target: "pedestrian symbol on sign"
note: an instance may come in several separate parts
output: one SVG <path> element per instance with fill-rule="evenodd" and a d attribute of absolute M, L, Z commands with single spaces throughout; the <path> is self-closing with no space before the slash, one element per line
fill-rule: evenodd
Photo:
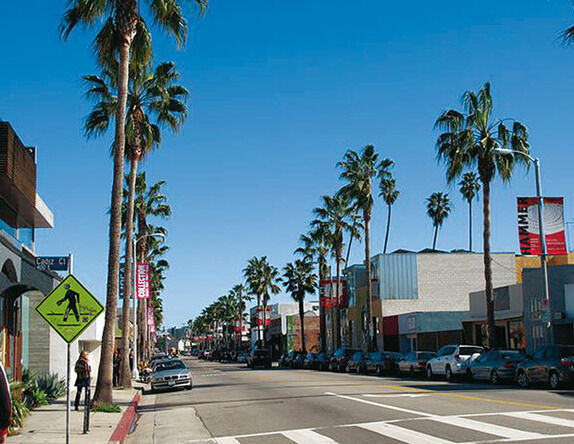
<path fill-rule="evenodd" d="M 65 284 L 64 288 L 67 290 L 63 298 L 57 301 L 57 305 L 60 306 L 63 302 L 67 301 L 68 305 L 65 310 L 63 321 L 66 322 L 69 316 L 70 311 L 74 311 L 73 312 L 78 323 L 80 321 L 80 317 L 78 311 L 77 306 L 80 302 L 80 294 L 70 289 L 70 284 Z M 88 322 L 85 319 L 84 322 Z"/>

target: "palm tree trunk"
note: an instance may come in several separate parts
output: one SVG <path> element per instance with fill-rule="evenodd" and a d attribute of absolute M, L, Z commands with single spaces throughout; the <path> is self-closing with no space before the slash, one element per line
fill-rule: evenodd
<path fill-rule="evenodd" d="M 238 340 L 239 350 L 241 350 L 242 346 L 242 324 L 243 318 L 242 320 L 243 314 L 243 305 L 242 292 L 243 291 L 239 290 L 239 336 Z"/>
<path fill-rule="evenodd" d="M 368 341 L 367 348 L 369 352 L 375 351 L 377 347 L 376 342 L 376 337 L 374 333 L 374 329 L 372 323 L 372 291 L 371 272 L 370 249 L 370 211 L 364 211 L 364 219 L 365 227 L 364 225 L 365 241 L 365 260 L 367 271 L 367 291 L 366 312 L 368 317 L 366 325 Z"/>
<path fill-rule="evenodd" d="M 490 181 L 483 181 L 483 213 L 484 225 L 483 229 L 484 261 L 485 288 L 487 311 L 487 343 L 488 347 L 495 347 L 496 345 L 493 292 L 492 275 L 490 245 Z"/>
<path fill-rule="evenodd" d="M 335 316 L 335 338 L 336 348 L 341 347 L 341 334 L 340 311 L 340 297 L 341 289 L 340 268 L 342 256 L 342 238 L 340 243 L 339 241 L 337 246 L 336 261 L 336 269 L 337 277 L 335 302 L 336 300 Z"/>
<path fill-rule="evenodd" d="M 302 347 L 301 349 L 303 353 L 306 353 L 306 342 L 305 338 L 304 319 L 304 292 L 303 295 L 299 295 L 298 301 L 299 303 L 299 312 L 301 328 L 301 341 Z"/>
<path fill-rule="evenodd" d="M 470 200 L 468 201 L 469 205 L 469 252 L 472 252 L 472 200 Z"/>
<path fill-rule="evenodd" d="M 323 299 L 321 301 L 321 283 L 326 279 L 322 271 L 323 270 L 324 258 L 320 257 L 319 260 L 319 288 L 320 310 L 320 342 L 321 352 L 327 352 L 326 331 L 326 320 L 325 299 L 325 295 L 323 295 Z"/>
<path fill-rule="evenodd" d="M 130 47 L 136 32 L 135 22 L 130 26 L 129 22 L 122 22 L 120 27 L 123 31 L 121 37 L 118 88 L 118 107 L 116 117 L 114 148 L 113 157 L 114 161 L 109 233 L 108 274 L 106 299 L 105 322 L 102 338 L 100 364 L 98 370 L 98 376 L 93 403 L 97 405 L 113 402 L 112 386 L 113 382 L 113 358 L 117 309 L 121 224 L 121 211 L 123 188 L 125 133 L 125 125 L 129 75 Z M 135 8 L 130 11 L 137 18 L 137 1 L 131 0 L 124 7 L 131 6 Z"/>
<path fill-rule="evenodd" d="M 434 235 L 433 236 L 433 240 L 432 249 L 434 250 L 436 249 L 436 245 L 438 233 L 438 225 L 435 225 Z"/>
<path fill-rule="evenodd" d="M 128 205 L 126 217 L 125 266 L 124 294 L 122 312 L 122 323 L 121 327 L 122 333 L 122 358 L 120 370 L 120 384 L 125 388 L 131 388 L 131 371 L 129 361 L 130 338 L 128 333 L 130 322 L 130 301 L 132 286 L 132 274 L 136 271 L 132 269 L 133 251 L 134 208 L 135 206 L 135 188 L 138 165 L 138 160 L 137 155 L 133 155 L 131 161 L 131 166 L 129 178 L 129 192 Z"/>
<path fill-rule="evenodd" d="M 348 264 L 351 248 L 353 237 L 352 235 L 349 240 L 349 243 L 346 255 L 344 268 L 346 268 Z M 354 215 L 353 216 L 353 228 L 357 227 L 356 226 L 356 219 L 358 215 L 358 210 L 356 210 Z"/>
<path fill-rule="evenodd" d="M 268 300 L 268 296 L 266 293 L 263 297 L 263 323 L 262 328 L 263 338 L 263 347 L 266 348 L 266 340 L 265 336 L 266 324 L 267 319 L 266 318 L 267 313 L 266 312 L 267 304 Z"/>
<path fill-rule="evenodd" d="M 261 342 L 262 338 L 261 331 L 262 326 L 259 320 L 263 321 L 260 318 L 261 297 L 258 293 L 257 298 L 257 310 L 256 314 L 257 338 L 257 343 L 260 348 L 261 346 Z"/>
<path fill-rule="evenodd" d="M 390 229 L 391 217 L 391 206 L 392 205 L 388 204 L 388 213 L 386 231 L 384 243 L 383 254 L 386 254 L 387 250 L 388 241 Z"/>

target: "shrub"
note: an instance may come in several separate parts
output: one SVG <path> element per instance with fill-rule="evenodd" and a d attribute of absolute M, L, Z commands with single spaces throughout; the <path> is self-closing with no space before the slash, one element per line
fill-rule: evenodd
<path fill-rule="evenodd" d="M 45 405 L 49 404 L 49 400 L 45 392 L 34 381 L 27 386 L 24 390 L 23 393 L 24 402 L 29 409 L 32 409 L 36 407 Z"/>
<path fill-rule="evenodd" d="M 18 388 L 19 384 L 11 383 L 10 388 L 12 399 L 12 417 L 11 419 L 12 423 L 10 428 L 11 432 L 15 429 L 22 427 L 23 419 L 29 414 L 29 410 L 25 402 L 23 401 L 19 387 Z"/>
<path fill-rule="evenodd" d="M 65 395 L 66 391 L 66 383 L 64 378 L 60 379 L 56 373 L 42 375 L 36 378 L 36 383 L 38 387 L 44 391 L 48 400 L 52 401 Z"/>
<path fill-rule="evenodd" d="M 118 405 L 105 403 L 95 406 L 91 409 L 95 412 L 114 413 L 121 413 L 121 409 Z"/>

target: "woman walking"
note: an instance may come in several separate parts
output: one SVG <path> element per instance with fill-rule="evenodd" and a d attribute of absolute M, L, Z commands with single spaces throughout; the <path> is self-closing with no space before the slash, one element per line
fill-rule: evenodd
<path fill-rule="evenodd" d="M 78 411 L 82 389 L 83 387 L 88 395 L 91 381 L 91 369 L 88 358 L 88 352 L 84 350 L 80 354 L 80 356 L 75 365 L 75 371 L 77 376 L 76 380 L 75 385 L 77 389 L 75 400 L 75 410 Z"/>

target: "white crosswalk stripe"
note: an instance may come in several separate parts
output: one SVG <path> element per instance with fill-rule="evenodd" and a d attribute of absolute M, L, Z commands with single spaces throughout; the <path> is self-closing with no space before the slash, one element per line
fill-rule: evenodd
<path fill-rule="evenodd" d="M 438 416 L 430 419 L 433 421 L 440 422 L 445 424 L 459 427 L 473 430 L 510 439 L 539 439 L 545 436 L 539 433 L 527 432 L 520 430 L 474 420 L 460 417 L 438 417 Z"/>
<path fill-rule="evenodd" d="M 236 439 L 231 437 L 225 437 L 223 438 L 215 438 L 215 442 L 218 444 L 241 444 L 239 443 L 241 442 Z"/>
<path fill-rule="evenodd" d="M 301 444 L 314 444 L 337 443 L 334 440 L 326 436 L 316 432 L 312 430 L 295 430 L 291 431 L 282 432 L 281 434 L 296 443 Z"/>
<path fill-rule="evenodd" d="M 561 426 L 570 427 L 574 429 L 574 421 L 562 418 L 548 416 L 534 413 L 522 412 L 509 412 L 507 413 L 502 413 L 503 416 L 507 416 L 532 421 L 540 422 L 548 424 Z"/>
<path fill-rule="evenodd" d="M 368 430 L 387 437 L 407 443 L 443 444 L 452 444 L 453 442 L 436 437 L 423 433 L 411 430 L 391 424 L 383 422 L 373 422 L 375 423 L 360 424 L 358 427 Z"/>

